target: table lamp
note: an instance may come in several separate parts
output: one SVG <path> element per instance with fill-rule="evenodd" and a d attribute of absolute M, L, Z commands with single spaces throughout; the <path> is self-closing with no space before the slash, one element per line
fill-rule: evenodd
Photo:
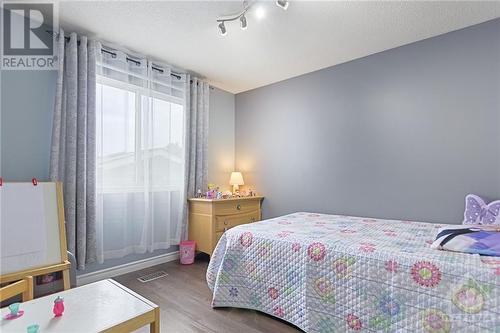
<path fill-rule="evenodd" d="M 233 187 L 233 194 L 238 195 L 239 195 L 239 185 L 244 185 L 243 177 L 242 176 L 241 172 L 232 172 L 231 174 L 230 181 L 230 185 L 234 186 Z"/>

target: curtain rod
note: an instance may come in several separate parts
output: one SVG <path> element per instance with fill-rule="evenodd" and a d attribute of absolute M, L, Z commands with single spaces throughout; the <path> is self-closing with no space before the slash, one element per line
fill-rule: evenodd
<path fill-rule="evenodd" d="M 109 51 L 105 49 L 101 48 L 101 52 L 104 53 L 110 54 L 114 59 L 117 55 L 115 52 Z M 131 58 L 127 57 L 126 56 L 126 60 L 131 62 L 137 65 L 140 65 L 141 63 L 141 62 Z M 163 69 L 153 66 L 151 66 L 152 69 L 157 71 L 161 73 L 165 72 L 164 71 Z M 182 77 L 181 76 L 175 73 L 170 73 L 170 75 L 178 79 L 179 81 Z M 68 38 L 70 37 L 66 37 L 64 38 Z"/>
<path fill-rule="evenodd" d="M 106 53 L 112 55 L 113 58 L 116 57 L 116 53 L 111 51 L 106 50 L 102 48 L 101 49 L 101 53 Z M 128 57 L 126 57 L 126 60 L 135 63 L 136 65 L 140 65 L 140 61 L 138 61 Z M 171 73 L 169 74 L 179 80 L 182 78 L 180 74 L 175 73 Z M 165 72 L 164 71 L 163 69 L 153 66 L 152 65 L 152 69 L 157 71 L 161 73 Z M 52 35 L 57 37 L 59 34 L 51 30 L 46 30 L 47 33 L 52 34 Z M 68 41 L 70 40 L 70 37 L 66 36 L 64 36 L 65 40 Z M 78 39 L 77 44 L 81 43 Z"/>
<path fill-rule="evenodd" d="M 116 57 L 116 53 L 101 48 L 101 52 L 110 54 L 115 57 Z M 54 36 L 58 37 L 60 33 L 57 33 L 51 30 L 46 30 L 46 32 Z M 140 63 L 139 61 L 126 57 L 126 60 L 134 63 L 137 65 L 141 64 Z M 175 73 L 171 73 L 169 74 L 179 80 L 182 78 L 180 74 Z M 162 73 L 163 73 L 163 69 L 156 67 L 152 66 L 152 69 L 156 70 Z M 65 40 L 68 41 L 70 40 L 70 37 L 66 36 L 64 36 Z M 209 85 L 209 87 L 212 91 L 214 88 L 213 86 Z M 190 83 L 193 83 L 193 80 L 190 80 Z M 80 42 L 78 39 L 77 44 Z"/>

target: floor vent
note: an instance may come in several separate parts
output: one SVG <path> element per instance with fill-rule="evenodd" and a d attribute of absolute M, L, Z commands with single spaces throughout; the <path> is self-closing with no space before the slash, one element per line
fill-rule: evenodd
<path fill-rule="evenodd" d="M 148 274 L 147 274 L 136 279 L 144 283 L 152 281 L 160 278 L 165 277 L 168 275 L 166 272 L 162 271 L 159 271 Z"/>

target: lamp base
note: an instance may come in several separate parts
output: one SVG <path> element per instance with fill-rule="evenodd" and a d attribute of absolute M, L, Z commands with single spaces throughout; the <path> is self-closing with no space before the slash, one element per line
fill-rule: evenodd
<path fill-rule="evenodd" d="M 239 185 L 233 185 L 233 196 L 239 196 Z"/>

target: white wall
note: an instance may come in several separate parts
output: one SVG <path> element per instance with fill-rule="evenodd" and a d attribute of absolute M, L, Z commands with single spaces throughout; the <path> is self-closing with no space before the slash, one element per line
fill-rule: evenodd
<path fill-rule="evenodd" d="M 209 152 L 208 181 L 217 185 L 223 190 L 230 190 L 229 181 L 230 173 L 234 170 L 235 156 L 235 95 L 225 91 L 215 88 L 211 88 L 210 93 L 209 137 Z"/>

